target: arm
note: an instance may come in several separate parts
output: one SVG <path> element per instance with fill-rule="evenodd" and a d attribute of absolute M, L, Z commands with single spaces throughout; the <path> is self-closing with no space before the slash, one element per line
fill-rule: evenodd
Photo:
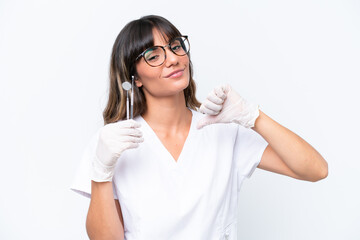
<path fill-rule="evenodd" d="M 269 144 L 263 155 L 260 163 L 258 167 L 262 169 L 293 177 L 298 179 L 315 182 L 324 178 L 328 175 L 328 164 L 324 159 L 313 147 L 300 137 L 288 129 L 284 127 L 260 111 L 259 117 L 256 120 L 255 125 L 252 129 L 261 135 Z"/>
<path fill-rule="evenodd" d="M 142 125 L 131 119 L 107 124 L 101 129 L 95 155 L 92 160 L 91 175 L 92 182 L 91 187 L 91 198 L 90 205 L 86 222 L 86 227 L 89 238 L 93 240 L 124 240 L 124 226 L 120 206 L 116 200 L 114 201 L 112 181 L 115 170 L 116 163 L 123 151 L 129 149 L 138 147 L 143 140 L 141 131 L 138 128 Z"/>
<path fill-rule="evenodd" d="M 119 217 L 123 228 L 124 230 L 124 223 L 122 214 L 121 207 L 119 201 L 120 200 L 115 199 L 115 201 L 114 199 L 115 203 L 118 214 Z"/>
<path fill-rule="evenodd" d="M 199 110 L 208 115 L 199 121 L 197 127 L 201 128 L 209 124 L 218 123 L 236 123 L 250 129 L 251 128 L 261 135 L 269 144 L 264 152 L 260 163 L 258 167 L 270 171 L 303 180 L 312 181 L 317 181 L 326 177 L 328 173 L 328 167 L 327 163 L 318 152 L 305 141 L 294 133 L 276 122 L 259 110 L 257 105 L 249 103 L 237 93 L 231 89 L 230 85 L 224 85 L 216 88 L 209 94 L 207 98 L 202 104 Z"/>
<path fill-rule="evenodd" d="M 96 182 L 92 181 L 91 198 L 90 205 L 86 221 L 86 227 L 88 235 L 91 240 L 124 240 L 124 230 L 122 220 L 121 216 L 120 218 L 121 208 L 119 213 L 115 201 L 114 203 L 112 184 L 111 182 Z"/>

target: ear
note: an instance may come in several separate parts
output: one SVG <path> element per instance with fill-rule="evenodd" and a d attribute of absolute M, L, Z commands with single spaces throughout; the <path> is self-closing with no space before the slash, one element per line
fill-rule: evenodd
<path fill-rule="evenodd" d="M 142 87 L 143 84 L 142 84 L 140 80 L 136 79 L 135 82 L 136 86 L 138 87 Z"/>

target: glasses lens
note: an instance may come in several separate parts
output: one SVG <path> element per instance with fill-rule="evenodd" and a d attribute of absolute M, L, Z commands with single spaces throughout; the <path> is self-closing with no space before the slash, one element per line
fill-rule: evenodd
<path fill-rule="evenodd" d="M 187 54 L 189 51 L 190 47 L 188 39 L 185 37 L 179 37 L 177 38 L 176 38 L 172 41 L 170 47 L 171 45 L 171 50 L 176 54 L 181 56 Z"/>
<path fill-rule="evenodd" d="M 149 49 L 144 53 L 144 57 L 147 63 L 152 66 L 158 66 L 162 64 L 164 62 L 165 58 L 165 53 L 163 49 L 159 47 L 154 47 Z"/>

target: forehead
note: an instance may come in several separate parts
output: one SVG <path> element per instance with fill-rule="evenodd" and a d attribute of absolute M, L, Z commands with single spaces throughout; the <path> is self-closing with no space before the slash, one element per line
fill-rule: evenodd
<path fill-rule="evenodd" d="M 155 28 L 152 31 L 154 43 L 154 45 L 158 45 L 162 46 L 167 44 L 170 40 L 164 33 L 159 30 Z"/>

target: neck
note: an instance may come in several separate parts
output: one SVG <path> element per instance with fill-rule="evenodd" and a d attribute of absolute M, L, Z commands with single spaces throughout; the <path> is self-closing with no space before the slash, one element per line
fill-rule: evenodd
<path fill-rule="evenodd" d="M 147 110 L 142 116 L 146 121 L 153 129 L 158 131 L 175 132 L 187 127 L 191 122 L 191 118 L 192 114 L 190 110 L 186 107 L 184 93 L 182 92 L 177 95 L 169 97 L 159 98 L 153 98 L 147 95 Z"/>

